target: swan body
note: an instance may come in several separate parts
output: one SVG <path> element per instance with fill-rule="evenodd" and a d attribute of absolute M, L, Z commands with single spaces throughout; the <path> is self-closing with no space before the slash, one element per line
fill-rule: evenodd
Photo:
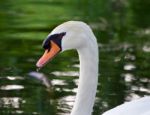
<path fill-rule="evenodd" d="M 102 114 L 103 115 L 150 115 L 150 97 L 146 96 L 148 97 L 144 97 L 130 102 L 125 102 L 127 103 L 118 106 Z"/>
<path fill-rule="evenodd" d="M 43 47 L 45 51 L 44 55 L 40 58 L 36 65 L 36 66 L 40 68 L 42 67 L 57 54 L 64 51 L 72 49 L 76 49 L 78 53 L 80 62 L 80 72 L 78 88 L 76 97 L 75 102 L 73 108 L 71 112 L 71 115 L 91 115 L 93 110 L 94 103 L 96 92 L 98 81 L 98 66 L 99 60 L 98 51 L 98 47 L 96 39 L 92 31 L 88 25 L 82 22 L 76 21 L 68 21 L 56 27 L 47 37 L 43 43 Z M 134 101 L 130 103 L 127 103 L 109 111 L 104 113 L 103 115 L 150 115 L 149 113 L 150 105 L 150 98 L 146 96 L 146 98 L 141 99 L 138 101 Z"/>

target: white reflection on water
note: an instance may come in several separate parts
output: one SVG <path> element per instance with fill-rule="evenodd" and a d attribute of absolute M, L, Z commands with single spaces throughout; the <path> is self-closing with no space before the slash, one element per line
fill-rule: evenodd
<path fill-rule="evenodd" d="M 61 71 L 55 71 L 51 73 L 54 74 L 56 76 L 79 76 L 79 72 L 77 71 L 69 71 L 65 72 Z"/>
<path fill-rule="evenodd" d="M 70 107 L 74 107 L 73 106 L 75 100 L 75 96 L 66 96 L 68 97 L 63 97 L 62 100 L 66 102 L 66 104 L 70 106 Z"/>
<path fill-rule="evenodd" d="M 140 81 L 144 83 L 150 83 L 150 79 L 146 78 L 141 78 Z"/>
<path fill-rule="evenodd" d="M 33 115 L 39 115 L 39 113 L 37 112 L 32 112 Z"/>
<path fill-rule="evenodd" d="M 135 76 L 134 75 L 130 73 L 125 73 L 127 74 L 122 74 L 122 76 L 123 76 L 125 81 L 128 82 L 133 82 L 131 81 L 135 80 Z"/>
<path fill-rule="evenodd" d="M 0 102 L 2 102 L 3 106 L 6 107 L 10 107 L 10 105 L 14 108 L 20 108 L 21 102 L 22 101 L 24 101 L 19 97 L 2 97 L 1 99 L 0 97 Z"/>
<path fill-rule="evenodd" d="M 61 111 L 57 113 L 60 115 L 65 115 L 63 114 L 68 115 L 70 115 L 70 110 L 72 109 L 75 99 L 75 95 L 69 95 L 71 96 L 66 96 L 59 99 L 58 100 L 58 104 L 57 109 Z M 79 76 L 79 72 L 73 71 L 61 72 L 63 71 L 56 71 L 51 73 L 54 74 L 56 76 L 66 76 L 64 77 L 73 76 Z M 65 80 L 59 79 L 54 79 L 51 81 L 52 85 L 56 85 L 67 86 L 68 84 L 69 83 Z M 57 91 L 62 91 L 63 89 L 63 92 L 71 92 L 69 93 L 73 92 L 76 93 L 77 89 L 77 87 L 73 88 L 74 89 L 65 87 L 61 88 L 59 87 L 54 89 Z M 78 79 L 72 79 L 75 84 L 77 85 L 78 83 Z"/>
<path fill-rule="evenodd" d="M 150 52 L 150 45 L 144 45 L 142 49 L 143 49 L 144 52 Z"/>
<path fill-rule="evenodd" d="M 80 66 L 80 64 L 75 64 L 71 66 L 74 67 L 79 68 Z"/>
<path fill-rule="evenodd" d="M 131 86 L 131 90 L 134 91 L 138 91 L 148 93 L 150 94 L 150 89 L 146 88 L 142 86 L 138 87 L 139 86 Z"/>
<path fill-rule="evenodd" d="M 75 96 L 67 96 L 65 97 L 64 97 L 58 100 L 58 105 L 59 103 L 58 109 L 63 110 L 65 113 L 65 115 L 71 115 L 69 114 L 71 109 L 73 106 L 75 100 Z M 64 115 L 64 113 L 59 113 L 60 115 Z"/>
<path fill-rule="evenodd" d="M 150 95 L 150 91 L 149 87 L 144 87 L 144 85 L 137 84 L 130 84 L 129 86 L 128 84 L 129 92 L 127 94 L 126 99 L 125 97 L 126 101 L 130 101 L 133 100 L 138 99 L 144 96 L 149 96 Z M 128 74 L 123 75 L 126 76 L 125 81 L 127 82 L 131 82 L 132 83 L 134 79 L 135 81 L 136 79 L 136 77 L 131 74 L 128 73 Z M 139 79 L 140 83 L 150 83 L 150 80 L 146 78 L 143 78 Z M 144 93 L 144 95 L 142 95 L 139 93 L 138 92 Z"/>
<path fill-rule="evenodd" d="M 20 76 L 8 76 L 4 77 L 0 77 L 0 79 L 5 79 L 14 81 L 12 80 L 24 80 L 24 77 Z"/>
<path fill-rule="evenodd" d="M 23 77 L 15 76 L 7 76 L 6 78 L 9 80 L 23 80 L 24 78 Z"/>
<path fill-rule="evenodd" d="M 136 35 L 141 37 L 146 35 L 150 35 L 150 29 L 149 28 L 147 29 L 142 29 L 135 32 L 135 34 L 138 34 Z"/>
<path fill-rule="evenodd" d="M 72 88 L 74 89 L 63 88 L 63 91 L 69 92 L 67 91 L 77 93 L 78 88 L 76 87 Z M 73 80 L 76 85 L 77 87 L 78 85 L 78 83 L 79 79 L 75 79 Z"/>
<path fill-rule="evenodd" d="M 55 79 L 51 81 L 52 83 L 52 85 L 60 85 L 65 86 L 63 85 L 68 85 L 67 82 L 66 82 L 63 80 Z M 63 91 L 68 92 L 72 92 L 76 93 L 78 88 L 76 87 L 72 89 L 67 88 L 63 88 Z M 73 80 L 76 85 L 78 85 L 78 79 L 75 79 Z M 61 91 L 61 89 L 59 88 L 55 88 L 57 91 Z"/>
<path fill-rule="evenodd" d="M 52 82 L 52 85 L 66 85 L 66 84 L 63 80 L 55 79 L 54 79 L 50 82 Z"/>
<path fill-rule="evenodd" d="M 18 110 L 14 111 L 19 114 L 25 113 L 23 112 L 25 111 Z"/>
<path fill-rule="evenodd" d="M 122 61 L 121 60 L 121 58 L 119 57 L 117 57 L 113 60 L 116 62 Z"/>
<path fill-rule="evenodd" d="M 24 89 L 24 86 L 22 85 L 3 85 L 5 86 L 1 86 L 0 89 L 3 90 L 19 90 Z"/>
<path fill-rule="evenodd" d="M 132 70 L 136 68 L 137 67 L 133 64 L 131 63 L 127 63 L 129 64 L 124 65 L 124 70 Z"/>
<path fill-rule="evenodd" d="M 146 88 L 141 86 L 142 87 L 134 86 L 135 85 L 131 86 L 131 90 L 130 88 L 131 92 L 128 93 L 125 99 L 127 100 L 125 101 L 129 101 L 141 98 L 142 97 L 144 97 L 142 96 L 141 95 L 136 93 L 137 92 L 143 92 L 148 94 L 143 95 L 145 96 L 149 96 L 150 92 L 150 89 Z"/>
<path fill-rule="evenodd" d="M 128 53 L 127 53 L 124 58 L 125 59 L 134 61 L 136 59 L 135 55 Z"/>
<path fill-rule="evenodd" d="M 127 100 L 125 101 L 129 101 L 141 98 L 141 96 L 138 96 L 140 95 L 133 93 L 131 93 L 127 95 L 125 99 Z"/>
<path fill-rule="evenodd" d="M 139 89 L 139 91 L 143 92 L 148 93 L 150 94 L 150 89 L 146 88 L 141 86 Z"/>

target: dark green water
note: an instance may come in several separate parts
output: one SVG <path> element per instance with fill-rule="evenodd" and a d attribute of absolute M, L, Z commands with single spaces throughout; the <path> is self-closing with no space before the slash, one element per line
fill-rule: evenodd
<path fill-rule="evenodd" d="M 68 115 L 70 112 L 74 101 L 78 78 L 78 57 L 76 51 L 69 51 L 59 55 L 43 69 L 38 71 L 48 77 L 52 84 L 53 89 L 48 89 L 37 80 L 29 75 L 30 72 L 35 72 L 36 68 L 35 66 L 36 62 L 43 53 L 43 50 L 41 46 L 43 40 L 54 27 L 67 20 L 81 20 L 89 24 L 92 28 L 96 36 L 99 43 L 100 62 L 99 66 L 100 70 L 99 75 L 99 82 L 93 115 L 99 115 L 105 111 L 122 103 L 128 101 L 147 95 L 150 95 L 150 63 L 149 65 L 150 57 L 150 25 L 149 21 L 150 17 L 150 2 L 145 0 L 133 0 L 129 1 L 109 0 L 108 1 L 102 0 L 101 1 L 95 0 L 49 0 L 1 0 L 0 3 L 0 115 Z"/>

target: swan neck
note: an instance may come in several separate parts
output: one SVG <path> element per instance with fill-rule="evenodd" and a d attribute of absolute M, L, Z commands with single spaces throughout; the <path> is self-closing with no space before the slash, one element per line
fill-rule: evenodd
<path fill-rule="evenodd" d="M 78 88 L 75 103 L 73 109 L 71 113 L 71 115 L 91 115 L 93 110 L 94 102 L 96 93 L 98 78 L 98 51 L 97 44 L 92 48 L 85 48 L 78 50 L 79 57 L 80 61 L 80 72 Z"/>

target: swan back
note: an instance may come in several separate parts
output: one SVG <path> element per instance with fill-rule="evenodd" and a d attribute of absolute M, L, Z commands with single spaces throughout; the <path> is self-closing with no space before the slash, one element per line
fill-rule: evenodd
<path fill-rule="evenodd" d="M 126 102 L 126 103 L 116 107 L 102 114 L 103 115 L 150 115 L 149 112 L 150 114 L 150 97 L 143 97 L 143 98 L 129 102 Z"/>

